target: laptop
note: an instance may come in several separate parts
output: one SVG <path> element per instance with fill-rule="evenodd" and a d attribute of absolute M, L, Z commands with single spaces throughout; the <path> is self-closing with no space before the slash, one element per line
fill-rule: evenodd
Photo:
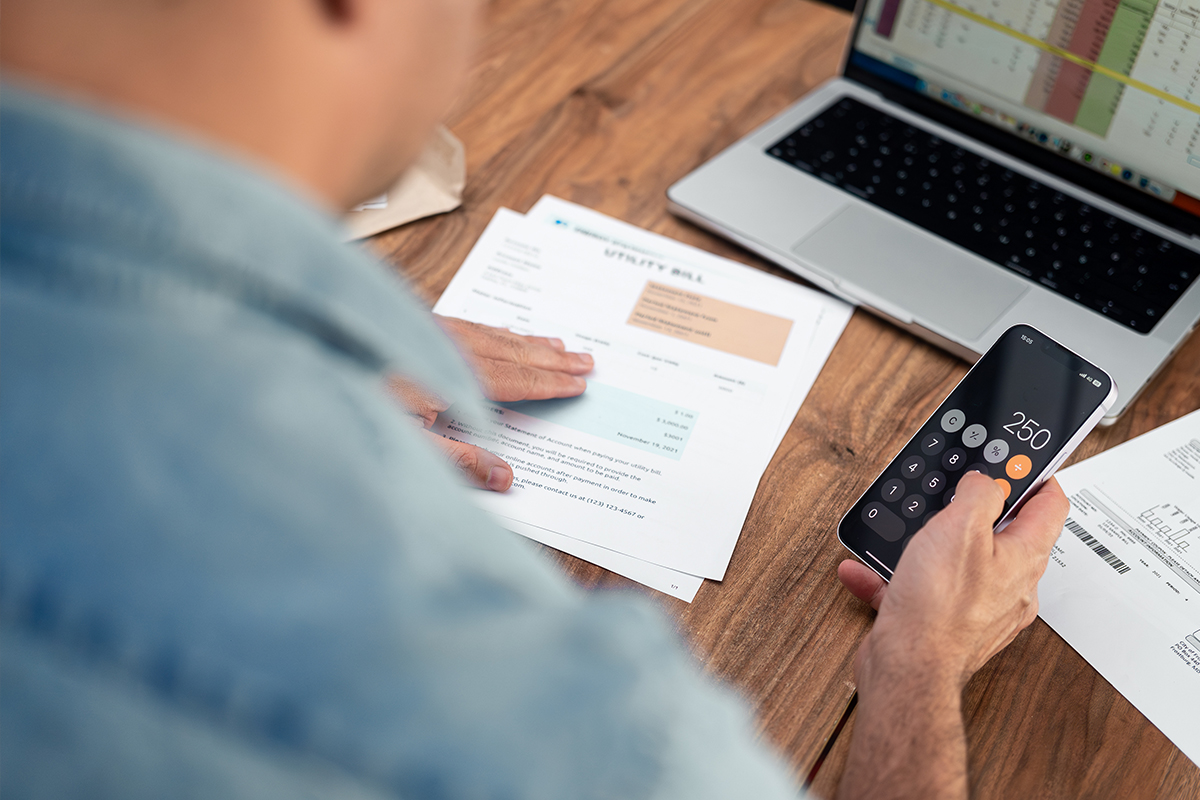
<path fill-rule="evenodd" d="M 840 74 L 672 186 L 668 192 L 672 212 L 738 243 L 814 283 L 972 362 L 1015 323 L 1031 324 L 1110 372 L 1121 392 L 1105 423 L 1115 422 L 1200 320 L 1200 61 L 1195 19 L 1170 2 L 978 0 L 860 0 Z"/>

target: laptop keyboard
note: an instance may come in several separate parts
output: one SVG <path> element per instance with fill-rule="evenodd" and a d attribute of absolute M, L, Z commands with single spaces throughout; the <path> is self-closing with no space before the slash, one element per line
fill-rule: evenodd
<path fill-rule="evenodd" d="M 1144 334 L 1150 331 L 1195 280 L 1200 264 L 1197 254 L 1122 219 L 1113 216 L 852 98 L 843 99 L 769 147 L 767 153 L 942 237 L 1005 268 Z"/>

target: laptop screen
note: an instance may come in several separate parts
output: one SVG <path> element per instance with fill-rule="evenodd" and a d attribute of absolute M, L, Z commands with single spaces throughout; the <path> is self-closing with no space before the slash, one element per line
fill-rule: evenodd
<path fill-rule="evenodd" d="M 1098 177 L 1085 183 L 1160 218 L 1200 213 L 1200 0 L 866 0 L 857 28 L 846 74 L 867 74 L 1012 134 L 1056 158 L 1069 160 Z M 1137 195 L 1157 202 L 1137 202 Z"/>

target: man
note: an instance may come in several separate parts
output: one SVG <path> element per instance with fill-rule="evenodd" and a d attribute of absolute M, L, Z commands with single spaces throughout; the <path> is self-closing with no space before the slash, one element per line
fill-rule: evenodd
<path fill-rule="evenodd" d="M 427 437 L 397 411 L 389 383 L 423 420 L 450 399 L 470 406 L 475 388 L 446 339 L 385 269 L 339 243 L 334 214 L 387 185 L 412 158 L 456 90 L 466 56 L 474 0 L 8 0 L 0 43 L 6 85 L 0 100 L 0 361 L 0 520 L 3 527 L 0 791 L 7 797 L 521 797 L 784 797 L 796 792 L 779 760 L 755 742 L 743 705 L 701 677 L 659 615 L 635 598 L 584 596 L 474 509 Z M 1037 582 L 1067 510 L 1064 496 L 1051 483 L 1000 536 L 991 533 L 1001 493 L 986 477 L 967 475 L 954 502 L 914 538 L 889 586 L 852 561 L 838 571 L 847 588 L 880 610 L 857 661 L 860 704 L 843 797 L 963 797 L 967 789 L 960 693 L 967 678 L 1034 618 Z M 568 357 L 554 341 L 521 340 L 448 322 L 480 369 L 544 371 L 543 395 L 578 392 L 589 364 Z M 507 478 L 479 452 L 454 455 L 477 482 L 502 490 Z M 534 390 L 529 372 L 515 384 L 485 380 L 490 392 Z"/>

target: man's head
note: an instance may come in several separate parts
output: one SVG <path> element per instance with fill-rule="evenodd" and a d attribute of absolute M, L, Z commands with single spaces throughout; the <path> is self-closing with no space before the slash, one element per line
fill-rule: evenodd
<path fill-rule="evenodd" d="M 454 99 L 465 69 L 477 0 L 22 0 L 5 0 L 0 37 L 0 62 L 7 78 L 26 80 L 48 90 L 103 105 L 184 131 L 267 165 L 334 209 L 344 208 L 387 187 L 421 149 L 433 126 Z"/>

